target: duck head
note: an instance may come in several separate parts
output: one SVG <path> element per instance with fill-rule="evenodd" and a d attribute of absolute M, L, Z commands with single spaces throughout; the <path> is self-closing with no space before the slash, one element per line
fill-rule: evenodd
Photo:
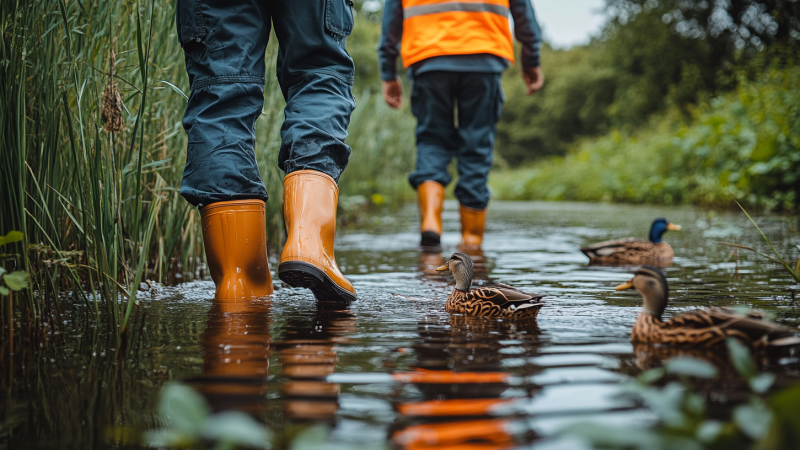
<path fill-rule="evenodd" d="M 616 287 L 616 291 L 625 290 L 633 288 L 637 290 L 644 299 L 644 312 L 654 316 L 660 319 L 667 305 L 668 299 L 668 283 L 666 277 L 659 269 L 649 266 L 642 266 L 635 274 L 634 278 Z"/>
<path fill-rule="evenodd" d="M 474 270 L 474 266 L 473 262 L 469 256 L 463 253 L 454 253 L 445 265 L 437 268 L 436 271 L 444 271 L 448 270 L 453 273 L 456 283 L 455 288 L 462 291 L 469 292 L 472 282 Z"/>
<path fill-rule="evenodd" d="M 681 230 L 681 226 L 676 224 L 671 223 L 666 219 L 662 218 L 658 218 L 653 221 L 650 229 L 649 236 L 649 240 L 654 243 L 658 243 L 662 242 L 662 238 L 664 233 L 669 230 L 672 231 L 676 231 Z"/>

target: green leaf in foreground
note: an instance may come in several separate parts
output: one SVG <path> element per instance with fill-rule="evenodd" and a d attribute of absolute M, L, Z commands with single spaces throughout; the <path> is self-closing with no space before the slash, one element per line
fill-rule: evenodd
<path fill-rule="evenodd" d="M 5 296 L 9 295 L 10 291 L 9 289 L 3 286 L 0 286 L 0 295 L 4 295 Z"/>
<path fill-rule="evenodd" d="M 15 231 L 11 231 L 4 236 L 0 236 L 0 246 L 11 243 L 17 242 L 23 240 L 24 236 L 23 232 Z"/>
<path fill-rule="evenodd" d="M 726 343 L 729 352 L 731 361 L 737 371 L 741 376 L 749 381 L 757 374 L 755 363 L 751 356 L 749 348 L 740 343 L 739 341 L 733 338 L 727 338 Z"/>
<path fill-rule="evenodd" d="M 719 372 L 717 370 L 712 364 L 700 359 L 689 357 L 676 357 L 668 360 L 666 367 L 668 373 L 670 374 L 695 377 L 700 378 L 715 378 Z"/>
<path fill-rule="evenodd" d="M 30 281 L 30 277 L 28 273 L 24 271 L 17 271 L 8 273 L 3 276 L 3 279 L 10 290 L 19 291 L 28 287 Z"/>
<path fill-rule="evenodd" d="M 193 435 L 199 434 L 200 430 L 210 413 L 210 410 L 204 398 L 196 391 L 188 386 L 176 383 L 168 383 L 162 390 L 159 408 L 160 415 L 170 421 L 170 428 L 182 433 Z"/>
<path fill-rule="evenodd" d="M 772 421 L 772 412 L 761 402 L 759 401 L 737 407 L 733 413 L 733 417 L 736 424 L 744 434 L 753 439 L 761 439 L 768 431 Z"/>

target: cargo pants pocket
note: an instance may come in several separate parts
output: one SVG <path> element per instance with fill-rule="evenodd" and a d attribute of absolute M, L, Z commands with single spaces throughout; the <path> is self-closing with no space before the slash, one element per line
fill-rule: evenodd
<path fill-rule="evenodd" d="M 338 38 L 346 38 L 351 34 L 354 24 L 353 9 L 353 0 L 326 0 L 325 19 L 325 26 L 327 31 L 334 36 Z"/>
<path fill-rule="evenodd" d="M 192 43 L 205 43 L 205 39 L 207 34 L 201 10 L 201 0 L 177 0 L 176 13 L 176 26 L 178 39 L 180 44 L 183 48 Z"/>

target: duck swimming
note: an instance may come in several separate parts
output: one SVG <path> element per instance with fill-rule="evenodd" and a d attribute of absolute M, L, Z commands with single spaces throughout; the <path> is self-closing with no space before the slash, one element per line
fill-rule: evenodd
<path fill-rule="evenodd" d="M 644 307 L 633 327 L 631 335 L 631 342 L 638 343 L 707 348 L 712 347 L 724 342 L 726 338 L 733 337 L 753 347 L 800 345 L 800 330 L 790 328 L 767 321 L 760 312 L 752 310 L 744 314 L 735 313 L 731 308 L 715 307 L 692 311 L 675 316 L 667 322 L 662 321 L 662 317 L 668 302 L 668 282 L 663 273 L 655 267 L 644 266 L 635 273 L 634 278 L 616 287 L 616 290 L 636 289 L 644 299 Z"/>
<path fill-rule="evenodd" d="M 454 253 L 447 263 L 435 270 L 444 271 L 448 270 L 453 273 L 456 283 L 454 290 L 448 297 L 445 307 L 447 312 L 476 316 L 514 318 L 535 318 L 544 303 L 540 300 L 545 296 L 540 294 L 529 294 L 507 285 L 499 284 L 471 289 L 473 274 L 473 263 L 469 256 L 463 253 Z"/>
<path fill-rule="evenodd" d="M 676 231 L 681 229 L 680 225 L 670 223 L 667 219 L 659 218 L 654 220 L 651 226 L 648 240 L 635 239 L 631 237 L 603 242 L 579 248 L 590 260 L 590 264 L 623 265 L 631 265 L 652 264 L 663 266 L 671 264 L 674 252 L 670 245 L 662 240 L 663 234 L 669 230 Z"/>

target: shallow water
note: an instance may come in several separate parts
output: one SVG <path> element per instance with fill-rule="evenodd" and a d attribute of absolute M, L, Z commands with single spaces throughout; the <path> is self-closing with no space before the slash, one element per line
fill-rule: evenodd
<path fill-rule="evenodd" d="M 637 351 L 629 341 L 629 332 L 642 306 L 635 291 L 616 292 L 613 287 L 631 277 L 628 269 L 590 267 L 579 246 L 625 236 L 645 237 L 652 219 L 660 215 L 685 227 L 664 237 L 676 249 L 674 263 L 667 270 L 672 299 L 666 316 L 704 306 L 740 305 L 765 309 L 778 321 L 797 328 L 800 316 L 794 299 L 798 289 L 778 267 L 743 251 L 738 256 L 717 242 L 735 239 L 709 237 L 732 225 L 743 230 L 739 243 L 769 250 L 744 216 L 734 212 L 713 215 L 697 209 L 569 203 L 492 203 L 483 254 L 475 254 L 477 283 L 495 281 L 547 295 L 538 320 L 518 322 L 448 315 L 443 308 L 452 283 L 432 270 L 454 251 L 458 240 L 457 205 L 447 202 L 442 254 L 420 254 L 414 208 L 380 214 L 338 236 L 336 252 L 341 266 L 358 291 L 359 300 L 346 310 L 318 309 L 309 291 L 282 286 L 278 279 L 272 299 L 241 305 L 212 305 L 213 282 L 201 281 L 158 289 L 145 296 L 132 321 L 130 342 L 124 349 L 114 340 L 82 325 L 80 306 L 67 313 L 60 333 L 52 333 L 39 351 L 20 349 L 14 359 L 3 358 L 3 417 L 0 444 L 10 448 L 136 448 L 143 429 L 152 428 L 159 389 L 168 380 L 185 381 L 203 393 L 215 410 L 240 410 L 252 413 L 285 440 L 304 424 L 322 422 L 331 426 L 330 440 L 349 444 L 390 442 L 402 448 L 444 448 L 470 442 L 478 448 L 507 448 L 543 444 L 562 425 L 591 419 L 603 423 L 652 424 L 653 415 L 630 401 L 615 396 L 617 385 L 670 356 Z M 743 384 L 727 369 L 722 380 L 702 388 L 714 405 L 712 413 L 723 416 L 744 395 Z M 779 250 L 787 254 L 800 240 L 797 217 L 768 216 L 757 219 Z M 778 386 L 800 381 L 800 361 L 791 353 L 762 359 L 762 369 L 778 375 Z M 724 356 L 696 354 L 724 366 Z"/>

